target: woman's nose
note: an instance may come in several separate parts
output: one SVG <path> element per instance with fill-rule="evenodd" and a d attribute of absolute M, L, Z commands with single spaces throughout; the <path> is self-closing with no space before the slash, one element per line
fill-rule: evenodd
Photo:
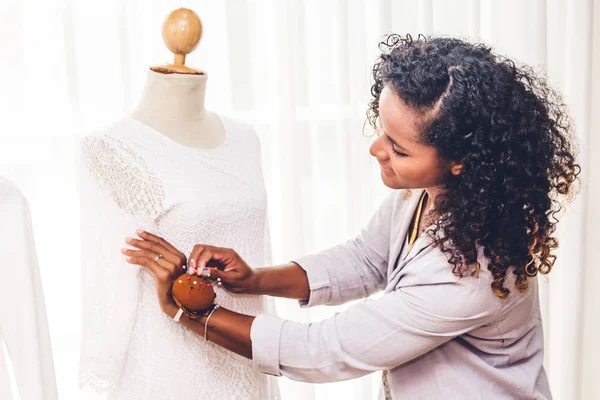
<path fill-rule="evenodd" d="M 374 157 L 381 161 L 386 161 L 389 157 L 384 145 L 383 146 L 383 141 L 384 135 L 379 134 L 379 131 L 378 134 L 376 138 L 372 143 L 370 147 L 370 154 Z"/>

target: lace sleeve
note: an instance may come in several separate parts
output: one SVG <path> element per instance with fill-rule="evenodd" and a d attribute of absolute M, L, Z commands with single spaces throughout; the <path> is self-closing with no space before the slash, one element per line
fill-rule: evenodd
<path fill-rule="evenodd" d="M 83 316 L 79 382 L 81 388 L 90 388 L 98 392 L 106 392 L 117 384 L 121 375 L 135 319 L 138 299 L 138 284 L 137 275 L 141 268 L 126 263 L 120 249 L 126 246 L 124 238 L 135 235 L 135 229 L 154 230 L 156 217 L 160 214 L 164 197 L 163 185 L 147 167 L 143 159 L 121 141 L 107 136 L 88 136 L 81 141 L 79 170 L 80 178 L 82 266 L 82 306 Z"/>

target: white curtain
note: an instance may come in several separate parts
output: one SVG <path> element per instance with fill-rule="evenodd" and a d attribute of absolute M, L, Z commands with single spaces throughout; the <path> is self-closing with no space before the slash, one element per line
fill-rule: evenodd
<path fill-rule="evenodd" d="M 141 92 L 147 68 L 172 59 L 159 34 L 163 18 L 181 5 L 195 10 L 204 23 L 205 34 L 198 49 L 188 57 L 187 64 L 208 72 L 207 106 L 214 111 L 238 117 L 254 125 L 262 141 L 275 263 L 342 242 L 359 232 L 386 193 L 375 164 L 368 154 L 369 139 L 362 134 L 370 86 L 370 69 L 378 53 L 377 44 L 385 33 L 437 34 L 462 37 L 491 44 L 500 52 L 547 71 L 552 82 L 563 92 L 574 117 L 584 171 L 582 192 L 562 220 L 559 230 L 561 246 L 555 270 L 543 280 L 541 297 L 546 337 L 546 362 L 554 396 L 558 399 L 598 399 L 600 322 L 598 316 L 600 275 L 595 266 L 600 259 L 594 251 L 600 217 L 595 205 L 600 193 L 590 182 L 599 178 L 600 164 L 587 155 L 600 146 L 593 134 L 600 128 L 600 118 L 591 111 L 600 107 L 600 4 L 591 0 L 420 0 L 229 0 L 223 1 L 1 0 L 0 11 L 0 174 L 14 181 L 30 199 L 53 344 L 60 398 L 78 399 L 76 384 L 80 313 L 78 211 L 75 159 L 79 135 L 114 121 L 133 109 Z M 379 375 L 336 384 L 310 385 L 281 380 L 283 399 L 371 399 L 379 389 Z M 340 308 L 299 309 L 294 302 L 280 301 L 277 309 L 283 317 L 299 320 L 321 319 L 331 315 Z"/>

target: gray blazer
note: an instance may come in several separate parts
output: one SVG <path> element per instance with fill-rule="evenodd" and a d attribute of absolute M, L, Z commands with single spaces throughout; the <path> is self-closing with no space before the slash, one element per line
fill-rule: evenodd
<path fill-rule="evenodd" d="M 405 191 L 394 191 L 384 202 L 367 226 L 356 239 L 317 254 L 300 258 L 296 262 L 307 272 L 310 288 L 310 299 L 301 306 L 334 305 L 367 297 L 383 289 L 383 296 L 359 302 L 329 319 L 312 323 L 287 321 L 274 316 L 262 315 L 255 319 L 251 331 L 254 365 L 264 373 L 307 382 L 330 382 L 356 378 L 379 370 L 387 376 L 391 397 L 397 399 L 550 399 L 551 395 L 543 364 L 543 334 L 539 308 L 537 278 L 530 278 L 528 291 L 520 294 L 514 286 L 514 274 L 508 273 L 505 285 L 511 292 L 507 299 L 500 299 L 492 291 L 490 285 L 493 279 L 487 268 L 488 261 L 479 248 L 480 274 L 476 277 L 469 276 L 460 278 L 454 275 L 446 256 L 422 234 L 404 260 L 398 259 L 422 190 L 414 190 L 412 196 L 404 198 Z"/>

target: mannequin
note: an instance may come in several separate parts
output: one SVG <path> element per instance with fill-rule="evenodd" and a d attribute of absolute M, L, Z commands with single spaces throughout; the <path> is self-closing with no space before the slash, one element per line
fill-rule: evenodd
<path fill-rule="evenodd" d="M 150 68 L 139 104 L 132 114 L 82 138 L 80 176 L 82 259 L 82 336 L 79 378 L 83 398 L 89 398 L 87 390 L 106 395 L 107 399 L 158 400 L 197 398 L 224 400 L 237 398 L 276 399 L 278 395 L 277 383 L 254 368 L 251 362 L 204 341 L 164 315 L 155 299 L 154 278 L 142 268 L 136 270 L 126 263 L 122 254 L 127 238 L 135 235 L 138 228 L 169 238 L 185 258 L 197 243 L 207 243 L 240 249 L 253 264 L 259 266 L 269 265 L 270 254 L 266 208 L 266 193 L 261 167 L 260 142 L 253 128 L 244 123 L 206 110 L 204 105 L 207 74 L 184 65 L 186 57 L 197 45 L 201 37 L 202 26 L 196 14 L 186 9 L 179 9 L 170 14 L 163 25 L 163 41 L 175 55 L 175 64 Z M 273 305 L 261 296 L 234 296 L 219 288 L 214 288 L 220 303 L 237 311 L 255 315 L 264 312 Z M 193 379 L 182 378 L 183 371 L 193 371 Z"/>
<path fill-rule="evenodd" d="M 162 37 L 166 45 L 175 55 L 175 61 L 173 65 L 151 68 L 148 72 L 145 88 L 140 101 L 132 117 L 177 142 L 189 147 L 205 149 L 215 148 L 223 144 L 226 138 L 225 128 L 217 115 L 205 109 L 205 95 L 207 79 L 206 73 L 185 67 L 185 57 L 197 47 L 202 35 L 202 25 L 197 15 L 190 9 L 178 9 L 170 14 L 163 24 Z"/>

